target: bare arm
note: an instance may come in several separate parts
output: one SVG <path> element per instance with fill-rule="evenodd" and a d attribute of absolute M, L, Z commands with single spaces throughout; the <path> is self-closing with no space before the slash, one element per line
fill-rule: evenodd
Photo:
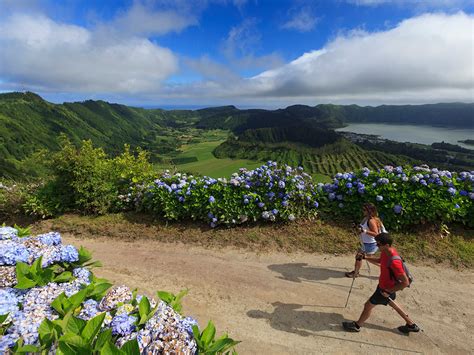
<path fill-rule="evenodd" d="M 384 297 L 389 297 L 390 294 L 404 289 L 405 287 L 409 286 L 409 280 L 406 274 L 401 274 L 403 275 L 398 276 L 397 280 L 399 281 L 395 286 L 390 289 L 385 290 L 381 292 Z"/>
<path fill-rule="evenodd" d="M 375 219 L 373 218 L 369 220 L 368 225 L 369 229 L 365 230 L 365 233 L 369 235 L 374 237 L 378 235 L 379 233 L 379 227 Z"/>
<path fill-rule="evenodd" d="M 380 257 L 372 256 L 370 255 L 366 255 L 364 258 L 369 262 L 377 266 L 380 266 Z"/>

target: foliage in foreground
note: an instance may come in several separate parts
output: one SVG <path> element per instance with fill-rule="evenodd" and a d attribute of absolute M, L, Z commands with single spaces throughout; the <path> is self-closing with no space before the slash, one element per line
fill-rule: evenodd
<path fill-rule="evenodd" d="M 238 343 L 226 335 L 214 341 L 215 329 L 211 322 L 202 332 L 193 318 L 181 316 L 181 300 L 188 290 L 181 292 L 177 295 L 162 291 L 158 292 L 158 301 L 141 295 L 125 286 L 113 286 L 105 280 L 96 278 L 89 269 L 98 263 L 91 261 L 91 254 L 82 248 L 78 251 L 71 245 L 63 245 L 59 234 L 54 232 L 31 237 L 19 237 L 17 229 L 8 227 L 0 227 L 0 352 L 27 353 L 40 353 L 59 352 L 63 354 L 133 354 L 166 352 L 188 354 L 219 354 L 228 352 Z"/>

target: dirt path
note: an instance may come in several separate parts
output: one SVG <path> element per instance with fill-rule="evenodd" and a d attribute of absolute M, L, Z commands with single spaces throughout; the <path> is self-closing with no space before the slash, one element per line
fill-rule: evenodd
<path fill-rule="evenodd" d="M 131 242 L 107 239 L 78 239 L 64 235 L 64 242 L 84 246 L 93 252 L 94 258 L 102 261 L 103 267 L 95 270 L 98 276 L 107 278 L 115 283 L 127 285 L 149 295 L 158 290 L 178 291 L 187 287 L 191 289 L 183 304 L 184 314 L 196 317 L 201 326 L 205 326 L 209 318 L 213 320 L 220 334 L 226 330 L 234 338 L 242 341 L 237 348 L 240 354 L 305 354 L 328 353 L 474 353 L 474 272 L 442 268 L 411 267 L 416 280 L 411 288 L 400 293 L 397 299 L 424 330 L 422 333 L 403 336 L 395 328 L 404 322 L 390 307 L 378 306 L 362 333 L 345 333 L 341 327 L 341 321 L 358 317 L 364 303 L 376 286 L 376 268 L 372 265 L 372 278 L 364 277 L 356 279 L 348 307 L 344 308 L 351 281 L 342 274 L 353 265 L 353 258 L 345 256 L 271 253 L 261 255 L 251 252 L 232 249 L 210 250 L 199 247 L 142 240 Z M 363 274 L 367 275 L 367 266 L 363 265 Z"/>

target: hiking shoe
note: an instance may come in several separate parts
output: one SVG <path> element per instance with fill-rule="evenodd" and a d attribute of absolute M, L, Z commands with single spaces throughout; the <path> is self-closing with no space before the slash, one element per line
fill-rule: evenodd
<path fill-rule="evenodd" d="M 355 271 L 350 271 L 352 272 L 346 272 L 345 275 L 346 277 L 351 278 L 359 277 L 359 273 L 355 273 Z"/>
<path fill-rule="evenodd" d="M 419 332 L 420 330 L 420 329 L 416 324 L 410 325 L 407 324 L 399 327 L 398 328 L 398 329 L 401 333 L 408 334 L 411 332 Z"/>
<path fill-rule="evenodd" d="M 355 321 L 350 321 L 352 322 L 342 322 L 343 327 L 346 331 L 351 332 L 360 332 L 360 328 Z"/>

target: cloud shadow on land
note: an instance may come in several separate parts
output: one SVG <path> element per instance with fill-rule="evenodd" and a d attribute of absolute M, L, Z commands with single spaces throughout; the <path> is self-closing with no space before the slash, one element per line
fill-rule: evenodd
<path fill-rule="evenodd" d="M 279 302 L 271 303 L 274 308 L 273 312 L 269 312 L 258 310 L 249 310 L 246 315 L 250 318 L 266 320 L 270 325 L 274 329 L 303 336 L 314 336 L 350 342 L 358 344 L 369 345 L 378 348 L 383 348 L 395 351 L 399 351 L 415 353 L 419 353 L 418 351 L 377 344 L 329 335 L 321 334 L 316 333 L 326 331 L 343 332 L 342 323 L 345 319 L 342 314 L 333 312 L 321 312 L 306 310 L 302 309 L 304 305 L 296 304 L 290 304 Z M 396 330 L 374 324 L 366 323 L 364 328 L 386 331 L 386 332 L 399 334 Z"/>

